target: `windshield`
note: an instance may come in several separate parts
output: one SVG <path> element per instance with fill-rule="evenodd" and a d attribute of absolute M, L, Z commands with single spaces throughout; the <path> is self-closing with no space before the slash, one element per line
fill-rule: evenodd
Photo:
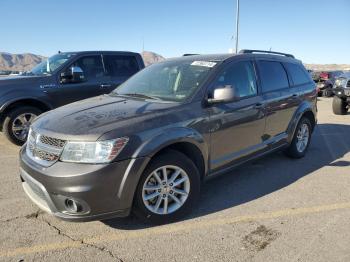
<path fill-rule="evenodd" d="M 53 56 L 42 62 L 33 68 L 30 72 L 31 73 L 35 75 L 41 75 L 50 74 L 63 64 L 73 56 L 76 54 L 66 53 L 61 53 Z"/>
<path fill-rule="evenodd" d="M 135 75 L 111 93 L 111 95 L 128 95 L 143 98 L 147 98 L 178 102 L 183 101 L 192 96 L 203 82 L 211 70 L 216 64 L 215 62 L 199 61 L 171 61 L 152 65 L 153 66 L 148 67 Z"/>

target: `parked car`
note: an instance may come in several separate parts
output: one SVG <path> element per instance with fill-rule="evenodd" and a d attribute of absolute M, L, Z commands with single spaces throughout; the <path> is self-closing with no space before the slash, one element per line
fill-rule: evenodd
<path fill-rule="evenodd" d="M 144 68 L 144 63 L 140 54 L 129 52 L 112 52 L 92 51 L 90 52 L 75 52 L 59 53 L 49 58 L 35 67 L 32 71 L 25 73 L 20 76 L 4 78 L 0 78 L 0 129 L 10 141 L 18 145 L 23 144 L 26 140 L 28 133 L 29 127 L 34 118 L 44 112 L 72 102 L 110 92 L 132 75 Z"/>
<path fill-rule="evenodd" d="M 335 81 L 334 93 L 335 95 L 333 99 L 333 103 L 332 106 L 334 114 L 340 115 L 344 115 L 348 112 L 350 105 L 350 73 L 348 72 L 349 73 L 345 73 L 341 76 Z"/>
<path fill-rule="evenodd" d="M 318 91 L 320 96 L 330 97 L 334 95 L 333 91 L 333 87 L 336 79 L 344 73 L 343 71 L 323 71 L 325 72 L 320 72 L 317 79 L 316 80 Z"/>
<path fill-rule="evenodd" d="M 33 122 L 27 142 L 20 151 L 20 175 L 25 193 L 41 208 L 64 220 L 77 221 L 99 220 L 119 216 L 128 216 L 131 210 L 141 218 L 152 223 L 162 223 L 179 219 L 192 210 L 199 196 L 202 181 L 227 171 L 238 165 L 277 150 L 283 150 L 292 158 L 302 158 L 307 151 L 316 122 L 317 92 L 313 81 L 300 61 L 295 59 L 292 55 L 265 51 L 243 50 L 240 54 L 206 55 L 195 55 L 172 59 L 152 65 L 133 76 L 110 94 L 96 97 L 74 103 L 43 114 Z"/>

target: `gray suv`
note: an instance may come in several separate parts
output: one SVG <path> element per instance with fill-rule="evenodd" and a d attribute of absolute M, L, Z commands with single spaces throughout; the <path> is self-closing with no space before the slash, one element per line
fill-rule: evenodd
<path fill-rule="evenodd" d="M 195 55 L 172 59 L 147 67 L 132 77 L 108 95 L 103 95 L 73 103 L 43 114 L 35 120 L 31 127 L 27 143 L 22 148 L 20 154 L 20 175 L 25 193 L 41 208 L 64 220 L 75 221 L 100 220 L 119 216 L 128 216 L 131 211 L 144 220 L 154 223 L 163 223 L 178 219 L 191 211 L 200 194 L 201 182 L 231 169 L 238 165 L 277 150 L 283 150 L 292 158 L 302 158 L 307 151 L 316 122 L 316 110 L 317 92 L 314 83 L 300 61 L 288 54 L 243 49 L 240 54 L 206 55 Z"/>

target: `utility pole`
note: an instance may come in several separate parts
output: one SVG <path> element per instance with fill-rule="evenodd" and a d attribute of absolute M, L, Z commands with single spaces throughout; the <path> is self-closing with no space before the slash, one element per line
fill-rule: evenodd
<path fill-rule="evenodd" d="M 238 49 L 239 33 L 239 1 L 241 0 L 235 0 L 237 1 L 236 12 L 236 39 L 235 50 L 236 54 L 238 53 Z"/>
<path fill-rule="evenodd" d="M 146 51 L 144 49 L 144 35 L 142 38 L 142 52 Z"/>

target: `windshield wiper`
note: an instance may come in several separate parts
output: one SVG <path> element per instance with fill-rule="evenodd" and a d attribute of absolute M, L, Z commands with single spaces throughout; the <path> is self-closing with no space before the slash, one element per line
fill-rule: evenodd
<path fill-rule="evenodd" d="M 141 98 L 150 99 L 157 100 L 161 100 L 160 98 L 153 96 L 143 94 L 137 93 L 129 93 L 123 94 L 115 93 L 115 95 L 128 96 Z"/>

